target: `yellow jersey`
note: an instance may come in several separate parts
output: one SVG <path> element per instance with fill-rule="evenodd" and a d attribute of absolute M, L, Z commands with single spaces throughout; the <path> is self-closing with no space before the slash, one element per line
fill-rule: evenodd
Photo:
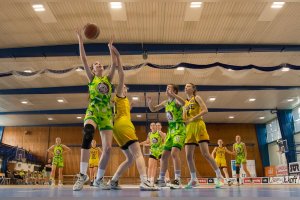
<path fill-rule="evenodd" d="M 90 160 L 99 160 L 99 150 L 96 146 L 95 148 L 91 147 L 90 150 Z"/>
<path fill-rule="evenodd" d="M 196 100 L 194 95 L 189 101 L 188 98 L 185 102 L 186 115 L 185 117 L 186 119 L 190 119 L 194 117 L 200 113 L 201 112 L 201 108 L 197 101 Z M 201 119 L 198 120 L 202 120 L 202 116 Z"/>
<path fill-rule="evenodd" d="M 130 105 L 129 101 L 127 97 L 118 97 L 117 94 L 114 98 L 115 108 L 115 112 L 114 119 L 116 120 L 122 117 L 126 117 L 130 120 L 131 120 L 130 111 Z"/>
<path fill-rule="evenodd" d="M 225 152 L 225 147 L 217 147 L 216 154 L 216 159 L 225 159 L 225 155 L 226 151 Z"/>

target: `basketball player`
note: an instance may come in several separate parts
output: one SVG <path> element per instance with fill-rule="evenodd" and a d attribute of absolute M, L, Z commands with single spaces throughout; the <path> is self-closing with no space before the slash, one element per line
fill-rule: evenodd
<path fill-rule="evenodd" d="M 84 66 L 89 83 L 89 103 L 84 120 L 83 137 L 81 149 L 80 169 L 80 173 L 78 174 L 78 178 L 73 187 L 74 192 L 82 190 L 83 186 L 89 179 L 87 172 L 91 141 L 93 140 L 95 131 L 98 126 L 102 142 L 102 153 L 98 168 L 97 177 L 93 184 L 96 187 L 100 187 L 100 189 L 108 189 L 106 184 L 103 179 L 106 167 L 110 158 L 112 143 L 113 134 L 112 113 L 110 102 L 112 90 L 112 86 L 111 82 L 114 76 L 115 70 L 117 63 L 115 54 L 112 51 L 112 39 L 108 45 L 112 60 L 112 66 L 108 75 L 103 75 L 104 68 L 99 61 L 94 62 L 90 68 L 88 64 L 84 48 L 82 34 L 82 30 L 81 29 L 77 31 L 77 35 L 79 42 L 80 57 Z"/>
<path fill-rule="evenodd" d="M 188 189 L 198 186 L 199 184 L 198 180 L 196 176 L 196 169 L 194 159 L 194 151 L 197 146 L 199 146 L 201 152 L 204 157 L 212 167 L 216 174 L 217 179 L 215 187 L 218 188 L 222 186 L 220 181 L 223 177 L 215 161 L 209 152 L 208 144 L 209 142 L 209 136 L 206 129 L 206 126 L 203 120 L 203 115 L 207 113 L 208 110 L 204 102 L 199 95 L 196 95 L 196 87 L 193 83 L 188 83 L 185 87 L 185 92 L 187 97 L 184 108 L 183 115 L 185 121 L 187 125 L 186 128 L 186 132 L 187 136 L 185 140 L 185 148 L 188 165 L 191 175 L 191 179 L 185 188 Z"/>
<path fill-rule="evenodd" d="M 236 143 L 234 143 L 233 147 L 233 151 L 236 157 L 235 159 L 236 161 L 236 170 L 237 184 L 239 187 L 240 183 L 239 181 L 240 175 L 240 165 L 242 164 L 243 169 L 245 172 L 247 177 L 251 177 L 250 173 L 247 167 L 247 152 L 246 145 L 242 142 L 241 141 L 241 137 L 238 135 L 236 135 Z"/>
<path fill-rule="evenodd" d="M 96 178 L 97 172 L 99 161 L 99 155 L 101 154 L 102 150 L 98 147 L 96 145 L 96 140 L 92 140 L 91 144 L 90 153 L 89 163 L 90 179 L 90 186 L 93 186 L 93 182 Z"/>
<path fill-rule="evenodd" d="M 158 161 L 161 157 L 163 150 L 163 145 L 165 138 L 166 134 L 161 131 L 158 131 L 157 129 L 160 124 L 160 128 L 161 127 L 160 123 L 156 123 L 156 125 L 154 122 L 150 124 L 151 133 L 150 131 L 149 133 L 146 141 L 142 142 L 141 145 L 150 145 L 150 153 L 148 164 L 148 177 L 150 182 L 153 187 L 154 183 L 154 180 L 156 176 L 157 164 Z"/>
<path fill-rule="evenodd" d="M 225 156 L 225 153 L 228 153 L 234 155 L 234 153 L 230 151 L 225 147 L 223 147 L 223 143 L 222 139 L 219 139 L 218 142 L 218 147 L 215 147 L 211 155 L 212 155 L 213 158 L 215 153 L 216 153 L 215 162 L 216 160 L 217 165 L 222 171 L 222 168 L 225 175 L 228 185 L 231 186 L 232 184 L 232 183 L 229 178 L 229 175 L 227 169 L 227 164 Z"/>
<path fill-rule="evenodd" d="M 169 99 L 164 101 L 156 106 L 152 105 L 152 98 L 150 97 L 147 98 L 149 109 L 153 112 L 157 112 L 165 107 L 167 117 L 169 126 L 168 127 L 168 131 L 161 160 L 160 167 L 160 178 L 158 181 L 158 186 L 162 187 L 166 187 L 165 177 L 168 165 L 168 159 L 171 154 L 174 165 L 175 178 L 170 187 L 172 189 L 177 189 L 182 187 L 181 182 L 181 163 L 179 154 L 181 150 L 184 145 L 185 135 L 186 137 L 185 130 L 185 125 L 183 121 L 182 114 L 182 107 L 184 104 L 184 100 L 177 95 L 179 90 L 178 86 L 170 83 L 167 87 L 166 93 Z"/>
<path fill-rule="evenodd" d="M 56 144 L 51 146 L 51 147 L 46 151 L 53 155 L 52 166 L 51 174 L 50 176 L 51 186 L 55 186 L 55 172 L 57 167 L 59 170 L 59 179 L 58 186 L 61 187 L 63 186 L 62 180 L 63 176 L 62 174 L 63 170 L 64 164 L 63 154 L 69 151 L 71 151 L 71 149 L 65 145 L 61 144 L 61 138 L 57 137 L 56 140 Z"/>
<path fill-rule="evenodd" d="M 136 166 L 140 175 L 141 184 L 140 185 L 140 190 L 157 190 L 148 180 L 146 171 L 146 167 L 139 142 L 135 132 L 135 128 L 131 121 L 130 110 L 130 105 L 129 101 L 127 97 L 127 88 L 124 83 L 124 74 L 123 67 L 120 60 L 120 55 L 116 48 L 112 46 L 113 52 L 117 55 L 119 80 L 119 83 L 116 89 L 116 95 L 114 98 L 115 108 L 114 125 L 113 134 L 114 138 L 120 147 L 126 159 L 118 168 L 109 184 L 110 188 L 116 190 L 121 189 L 119 185 L 118 181 L 121 175 L 132 165 L 135 160 Z"/>

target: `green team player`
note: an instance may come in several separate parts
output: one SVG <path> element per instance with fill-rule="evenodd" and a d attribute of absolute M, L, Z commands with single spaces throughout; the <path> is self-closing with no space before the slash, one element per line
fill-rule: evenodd
<path fill-rule="evenodd" d="M 111 40 L 108 45 L 112 62 L 111 69 L 107 75 L 104 74 L 104 67 L 98 60 L 89 66 L 83 44 L 82 29 L 77 30 L 77 36 L 79 43 L 80 56 L 89 82 L 88 86 L 89 88 L 89 103 L 84 121 L 83 136 L 81 148 L 80 171 L 77 176 L 78 178 L 73 187 L 73 191 L 79 191 L 83 189 L 83 185 L 89 180 L 87 173 L 88 164 L 90 155 L 90 149 L 96 128 L 98 128 L 100 133 L 102 144 L 102 154 L 98 166 L 97 177 L 93 184 L 96 187 L 100 187 L 100 189 L 109 189 L 103 178 L 111 153 L 113 133 L 112 114 L 111 104 L 110 102 L 112 90 L 112 82 L 117 64 L 117 53 L 113 49 L 113 41 Z"/>
<path fill-rule="evenodd" d="M 158 105 L 153 106 L 151 97 L 147 97 L 149 109 L 153 112 L 163 109 L 165 106 L 165 109 L 168 121 L 168 131 L 164 146 L 164 150 L 162 156 L 160 166 L 160 180 L 158 180 L 158 186 L 162 187 L 166 187 L 165 177 L 168 165 L 168 159 L 172 154 L 173 164 L 174 162 L 175 179 L 171 185 L 171 189 L 177 189 L 182 187 L 180 178 L 181 174 L 181 163 L 179 154 L 184 144 L 186 133 L 185 125 L 183 121 L 183 111 L 182 106 L 186 103 L 181 97 L 177 95 L 178 93 L 178 86 L 171 84 L 170 83 L 167 87 L 166 93 L 169 98 Z"/>
<path fill-rule="evenodd" d="M 61 187 L 63 186 L 62 181 L 63 175 L 62 175 L 64 164 L 63 154 L 69 151 L 71 151 L 71 149 L 65 145 L 61 144 L 61 138 L 57 137 L 56 140 L 56 144 L 51 146 L 47 151 L 48 152 L 53 155 L 52 166 L 51 174 L 50 176 L 51 186 L 55 186 L 55 172 L 57 167 L 59 170 L 59 179 L 58 186 Z"/>
<path fill-rule="evenodd" d="M 157 130 L 157 126 L 153 121 L 150 125 L 151 132 L 148 133 L 148 135 L 147 140 L 141 143 L 141 145 L 146 145 L 150 146 L 150 153 L 148 164 L 148 177 L 150 182 L 153 187 L 154 184 L 154 180 L 156 176 L 157 164 L 158 161 L 161 157 L 163 150 L 163 145 L 166 135 L 166 134 L 161 131 L 159 131 Z"/>
<path fill-rule="evenodd" d="M 233 144 L 233 154 L 234 152 L 236 159 L 235 157 L 236 163 L 236 171 L 237 183 L 238 187 L 240 184 L 239 180 L 240 176 L 240 165 L 242 164 L 243 169 L 245 172 L 247 177 L 251 177 L 250 173 L 247 167 L 247 153 L 246 146 L 242 141 L 241 143 L 241 138 L 238 134 L 235 139 L 236 139 L 236 143 Z"/>

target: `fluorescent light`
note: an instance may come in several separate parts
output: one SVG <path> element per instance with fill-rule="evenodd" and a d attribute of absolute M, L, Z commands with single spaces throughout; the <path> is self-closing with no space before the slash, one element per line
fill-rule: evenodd
<path fill-rule="evenodd" d="M 118 9 L 122 8 L 122 3 L 120 2 L 110 2 L 110 5 L 112 9 Z"/>
<path fill-rule="evenodd" d="M 230 119 L 234 119 L 236 117 L 232 116 L 227 117 Z"/>
<path fill-rule="evenodd" d="M 134 97 L 133 95 L 132 100 L 138 101 L 139 99 L 139 97 L 135 96 Z"/>
<path fill-rule="evenodd" d="M 179 71 L 182 71 L 186 68 L 182 67 L 177 67 L 176 69 Z"/>
<path fill-rule="evenodd" d="M 137 116 L 137 118 L 141 118 L 142 116 L 143 115 L 139 114 L 135 116 Z"/>
<path fill-rule="evenodd" d="M 75 117 L 78 119 L 82 119 L 82 117 L 80 116 Z"/>
<path fill-rule="evenodd" d="M 50 117 L 49 116 L 48 120 L 51 121 L 54 119 Z"/>
<path fill-rule="evenodd" d="M 62 103 L 64 103 L 64 99 L 57 99 L 57 102 Z"/>
<path fill-rule="evenodd" d="M 273 8 L 277 9 L 278 8 L 282 8 L 285 3 L 286 2 L 273 2 L 271 6 L 271 8 Z"/>
<path fill-rule="evenodd" d="M 24 70 L 25 73 L 32 73 L 32 70 Z"/>
<path fill-rule="evenodd" d="M 190 5 L 191 8 L 200 8 L 202 4 L 202 2 L 191 2 Z"/>
<path fill-rule="evenodd" d="M 249 98 L 249 100 L 247 101 L 252 102 L 256 101 L 256 99 L 254 98 Z"/>
<path fill-rule="evenodd" d="M 208 101 L 213 102 L 216 100 L 216 97 L 209 97 Z"/>
<path fill-rule="evenodd" d="M 284 67 L 280 70 L 284 72 L 291 70 L 289 69 L 291 68 L 286 67 Z"/>
<path fill-rule="evenodd" d="M 288 102 L 293 102 L 295 100 L 292 98 L 287 99 Z"/>
<path fill-rule="evenodd" d="M 41 4 L 36 4 L 32 5 L 32 6 L 34 10 L 34 11 L 38 12 L 42 12 L 46 10 L 45 9 L 43 5 Z"/>
<path fill-rule="evenodd" d="M 231 69 L 227 69 L 227 71 L 231 71 L 229 72 L 235 71 Z"/>
<path fill-rule="evenodd" d="M 24 104 L 28 104 L 28 100 L 21 100 L 21 103 Z"/>
<path fill-rule="evenodd" d="M 259 119 L 265 119 L 265 117 L 261 116 L 263 117 L 259 117 Z"/>

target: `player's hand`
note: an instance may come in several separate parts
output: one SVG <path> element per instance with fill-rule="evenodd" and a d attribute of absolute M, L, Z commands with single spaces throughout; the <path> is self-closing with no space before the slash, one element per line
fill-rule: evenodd
<path fill-rule="evenodd" d="M 75 29 L 77 30 L 75 31 L 77 36 L 79 40 L 82 40 L 83 36 L 82 38 L 82 28 L 77 28 L 79 29 Z"/>
<path fill-rule="evenodd" d="M 170 89 L 167 89 L 167 95 L 169 95 L 171 97 L 175 97 L 175 93 Z"/>

